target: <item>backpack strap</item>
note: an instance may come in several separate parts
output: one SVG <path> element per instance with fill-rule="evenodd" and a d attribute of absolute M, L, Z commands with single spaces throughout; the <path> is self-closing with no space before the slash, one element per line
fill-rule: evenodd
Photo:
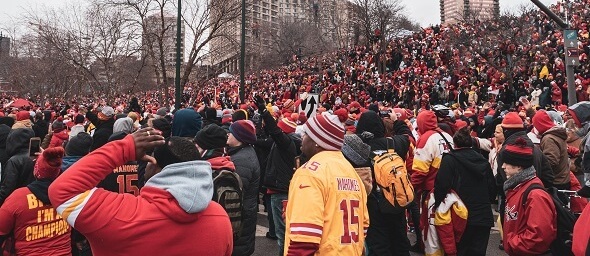
<path fill-rule="evenodd" d="M 437 130 L 436 132 L 442 137 L 449 148 L 450 153 L 452 150 L 453 152 L 453 147 L 452 145 L 441 132 Z"/>
<path fill-rule="evenodd" d="M 545 189 L 542 185 L 538 184 L 535 183 L 535 184 L 530 185 L 524 192 L 522 195 L 521 202 L 522 206 L 525 206 L 528 198 L 529 193 L 533 190 L 536 189 L 543 189 L 541 190 L 545 191 Z"/>

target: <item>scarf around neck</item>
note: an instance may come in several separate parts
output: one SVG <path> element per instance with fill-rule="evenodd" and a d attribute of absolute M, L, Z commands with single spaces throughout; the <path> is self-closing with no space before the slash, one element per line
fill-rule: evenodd
<path fill-rule="evenodd" d="M 531 166 L 517 173 L 516 174 L 505 181 L 503 187 L 504 191 L 515 188 L 518 185 L 522 183 L 532 179 L 536 176 L 536 172 L 534 166 Z"/>

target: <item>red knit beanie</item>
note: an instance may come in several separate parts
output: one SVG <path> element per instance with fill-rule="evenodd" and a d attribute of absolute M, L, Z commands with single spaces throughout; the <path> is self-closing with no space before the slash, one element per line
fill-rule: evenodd
<path fill-rule="evenodd" d="M 24 111 L 19 111 L 16 115 L 16 120 L 19 121 L 25 120 L 30 118 L 30 114 L 29 111 L 26 111 L 22 110 Z"/>
<path fill-rule="evenodd" d="M 299 116 L 297 120 L 297 124 L 299 125 L 302 125 L 306 123 L 308 119 L 305 112 L 301 112 L 300 111 Z"/>
<path fill-rule="evenodd" d="M 501 127 L 507 129 L 523 129 L 524 125 L 522 120 L 518 114 L 517 112 L 510 112 L 505 115 L 505 116 L 502 121 Z"/>
<path fill-rule="evenodd" d="M 52 148 L 45 149 L 40 157 L 37 160 L 34 167 L 34 175 L 36 179 L 54 179 L 58 177 L 61 171 L 62 159 L 65 153 L 64 147 L 52 147 Z"/>
<path fill-rule="evenodd" d="M 290 116 L 289 118 L 285 117 L 286 118 L 279 119 L 279 121 L 277 124 L 277 125 L 283 132 L 287 134 L 294 133 L 296 129 L 297 125 L 296 123 L 291 120 L 290 121 Z"/>
<path fill-rule="evenodd" d="M 533 125 L 541 135 L 545 133 L 548 130 L 552 128 L 555 124 L 551 118 L 545 110 L 540 110 L 534 115 L 532 119 Z"/>

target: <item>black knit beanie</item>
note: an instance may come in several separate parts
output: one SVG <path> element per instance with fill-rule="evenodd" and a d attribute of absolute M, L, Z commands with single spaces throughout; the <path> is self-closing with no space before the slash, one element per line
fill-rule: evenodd
<path fill-rule="evenodd" d="M 214 149 L 224 148 L 226 145 L 228 137 L 226 131 L 222 128 L 214 124 L 210 124 L 201 129 L 195 136 L 194 141 L 200 148 L 205 150 Z"/>
<path fill-rule="evenodd" d="M 166 138 L 170 137 L 171 135 L 171 125 L 169 121 L 167 119 L 163 118 L 157 118 L 152 121 L 153 128 L 158 130 L 161 131 L 163 137 Z"/>
<path fill-rule="evenodd" d="M 66 155 L 69 156 L 84 156 L 88 154 L 93 143 L 93 139 L 89 134 L 84 132 L 80 132 L 75 136 L 70 139 L 67 143 L 66 148 Z"/>

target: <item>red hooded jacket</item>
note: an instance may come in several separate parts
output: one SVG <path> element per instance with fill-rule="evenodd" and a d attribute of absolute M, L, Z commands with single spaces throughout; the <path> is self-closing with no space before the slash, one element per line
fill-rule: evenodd
<path fill-rule="evenodd" d="M 111 142 L 84 157 L 55 180 L 49 188 L 49 197 L 57 211 L 69 224 L 86 236 L 91 246 L 93 255 L 231 255 L 233 246 L 233 235 L 228 215 L 220 205 L 211 201 L 213 188 L 210 163 L 203 161 L 194 161 L 171 164 L 149 179 L 137 197 L 130 194 L 119 194 L 94 187 L 114 169 L 130 161 L 135 161 L 135 148 L 133 136 L 128 136 L 124 139 Z"/>
<path fill-rule="evenodd" d="M 506 191 L 506 210 L 503 228 L 504 233 L 503 242 L 505 252 L 512 256 L 521 255 L 539 255 L 548 251 L 551 243 L 555 240 L 557 232 L 556 218 L 557 218 L 555 207 L 550 195 L 539 189 L 531 190 L 526 201 L 526 205 L 522 206 L 522 197 L 525 190 L 533 184 L 543 185 L 540 179 L 536 177 L 518 185 L 514 188 Z"/>

